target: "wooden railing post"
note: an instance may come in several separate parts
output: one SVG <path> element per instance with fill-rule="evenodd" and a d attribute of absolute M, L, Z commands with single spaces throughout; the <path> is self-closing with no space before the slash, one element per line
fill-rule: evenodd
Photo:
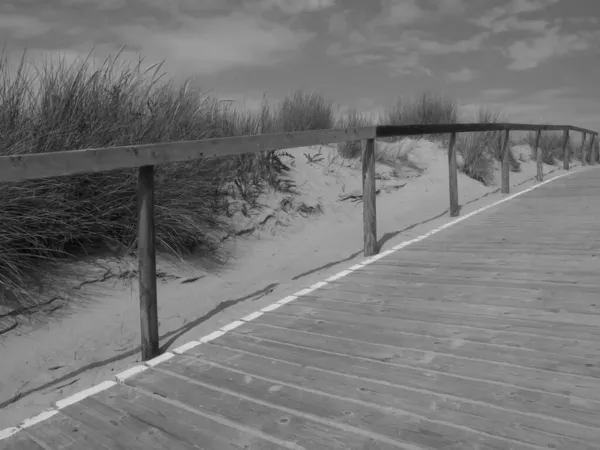
<path fill-rule="evenodd" d="M 536 133 L 535 145 L 536 153 L 536 158 L 537 178 L 538 182 L 543 182 L 543 152 L 540 146 L 541 135 L 542 131 L 538 130 Z"/>
<path fill-rule="evenodd" d="M 596 140 L 595 142 L 596 137 L 597 136 L 592 134 L 591 137 L 590 144 L 589 149 L 590 147 L 590 163 L 591 165 L 595 165 L 597 161 L 596 156 Z"/>
<path fill-rule="evenodd" d="M 363 147 L 362 158 L 363 203 L 363 219 L 364 241 L 364 256 L 374 256 L 377 252 L 376 210 L 376 195 L 375 172 L 375 139 L 368 139 Z"/>
<path fill-rule="evenodd" d="M 139 277 L 140 314 L 141 332 L 141 344 L 142 360 L 146 361 L 159 355 L 159 348 L 156 275 L 155 233 L 154 212 L 154 166 L 141 166 L 138 173 L 138 243 Z"/>
<path fill-rule="evenodd" d="M 565 128 L 564 132 L 563 145 L 563 169 L 565 170 L 569 170 L 570 168 L 570 157 L 569 144 L 568 146 L 569 140 L 569 130 Z"/>
<path fill-rule="evenodd" d="M 581 155 L 582 165 L 585 166 L 587 165 L 587 161 L 586 148 L 585 146 L 587 135 L 586 133 L 582 133 L 581 153 Z"/>
<path fill-rule="evenodd" d="M 510 130 L 506 129 L 502 146 L 502 153 L 501 176 L 501 193 L 505 194 L 509 194 L 510 190 L 509 182 L 510 162 L 509 158 L 510 152 Z"/>
<path fill-rule="evenodd" d="M 449 179 L 450 208 L 450 217 L 456 217 L 459 215 L 458 192 L 458 174 L 456 152 L 456 133 L 451 133 L 448 150 Z"/>

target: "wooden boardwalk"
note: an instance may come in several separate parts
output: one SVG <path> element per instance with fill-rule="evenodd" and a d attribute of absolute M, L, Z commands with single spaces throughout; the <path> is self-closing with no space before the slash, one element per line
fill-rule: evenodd
<path fill-rule="evenodd" d="M 0 442 L 0 449 L 218 449 L 438 449 L 451 450 L 600 449 L 600 172 L 595 168 L 562 178 L 488 210 L 355 271 L 285 305 L 257 317 L 211 341 L 129 377 L 121 383 L 64 408 L 50 418 L 25 429 Z"/>

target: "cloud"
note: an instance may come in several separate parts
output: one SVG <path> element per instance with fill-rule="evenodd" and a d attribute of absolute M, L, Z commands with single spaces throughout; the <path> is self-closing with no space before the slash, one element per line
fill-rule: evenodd
<path fill-rule="evenodd" d="M 343 60 L 344 64 L 351 65 L 361 65 L 367 63 L 385 60 L 389 58 L 382 55 L 377 54 L 363 53 L 359 53 L 346 58 Z"/>
<path fill-rule="evenodd" d="M 546 30 L 549 25 L 548 21 L 539 19 L 537 20 L 520 20 L 513 16 L 500 20 L 496 21 L 490 26 L 492 33 L 500 33 L 515 30 L 535 32 L 542 32 Z"/>
<path fill-rule="evenodd" d="M 415 38 L 418 48 L 423 52 L 429 54 L 441 55 L 451 53 L 463 53 L 480 50 L 482 47 L 484 41 L 489 35 L 489 33 L 486 32 L 475 35 L 468 39 L 457 41 L 458 42 L 448 43 L 440 42 Z"/>
<path fill-rule="evenodd" d="M 557 28 L 553 28 L 546 31 L 546 33 L 542 36 L 531 39 L 517 41 L 510 45 L 506 51 L 507 55 L 512 61 L 508 67 L 513 70 L 523 70 L 535 68 L 543 62 L 553 57 L 565 55 L 571 52 L 584 50 L 588 49 L 591 45 L 593 37 L 592 33 L 570 34 L 561 34 Z"/>
<path fill-rule="evenodd" d="M 454 82 L 464 82 L 473 80 L 476 76 L 476 73 L 472 70 L 468 68 L 463 68 L 453 72 L 449 72 L 446 77 L 449 81 Z"/>
<path fill-rule="evenodd" d="M 244 66 L 256 66 L 273 64 L 284 59 L 315 36 L 311 33 L 300 30 L 293 30 L 288 27 L 269 22 L 261 18 L 242 14 L 233 14 L 229 16 L 220 16 L 203 19 L 181 18 L 179 26 L 169 29 L 159 26 L 126 25 L 112 28 L 117 41 L 152 57 L 167 57 L 169 63 L 174 63 L 181 69 L 198 75 L 215 74 L 228 69 Z"/>
<path fill-rule="evenodd" d="M 277 8 L 288 14 L 296 14 L 304 12 L 313 12 L 333 7 L 335 4 L 335 0 L 261 0 L 260 6 L 265 9 L 270 9 Z"/>
<path fill-rule="evenodd" d="M 561 0 L 513 0 L 502 6 L 492 8 L 478 18 L 470 21 L 473 23 L 484 28 L 494 29 L 497 21 L 502 18 L 505 23 L 496 25 L 496 32 L 507 31 L 504 27 L 517 24 L 517 28 L 519 21 L 518 16 L 543 9 L 559 2 Z"/>
<path fill-rule="evenodd" d="M 41 36 L 52 30 L 56 25 L 52 21 L 44 20 L 22 14 L 10 13 L 2 13 L 0 16 L 0 32 L 4 31 L 11 35 L 12 38 L 17 39 L 26 39 Z"/>
<path fill-rule="evenodd" d="M 458 14 L 464 12 L 466 9 L 466 5 L 465 0 L 436 0 L 437 7 L 438 11 L 444 14 Z"/>
<path fill-rule="evenodd" d="M 421 64 L 420 58 L 420 54 L 415 51 L 404 55 L 400 55 L 393 60 L 384 64 L 391 70 L 390 75 L 392 76 L 407 75 L 416 73 L 420 73 L 429 76 L 433 75 L 433 72 Z"/>
<path fill-rule="evenodd" d="M 426 12 L 417 4 L 417 0 L 383 0 L 383 23 L 387 25 L 407 25 L 416 22 L 422 18 Z"/>
<path fill-rule="evenodd" d="M 334 35 L 343 35 L 347 32 L 348 26 L 348 21 L 345 13 L 332 13 L 329 19 L 328 28 L 329 34 Z"/>

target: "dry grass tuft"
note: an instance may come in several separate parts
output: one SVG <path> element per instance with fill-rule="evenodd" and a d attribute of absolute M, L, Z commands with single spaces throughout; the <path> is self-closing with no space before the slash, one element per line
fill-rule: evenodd
<path fill-rule="evenodd" d="M 87 59 L 68 64 L 62 59 L 31 68 L 25 62 L 25 54 L 18 67 L 9 67 L 7 55 L 0 56 L 0 154 L 7 155 L 197 139 L 261 133 L 333 128 L 334 113 L 332 104 L 319 94 L 295 91 L 277 105 L 271 106 L 265 101 L 257 112 L 228 106 L 185 83 L 179 87 L 173 81 L 164 79 L 160 64 L 143 70 L 143 61 L 131 64 L 119 62 L 119 54 L 96 67 Z M 109 248 L 132 252 L 136 246 L 136 170 L 122 170 L 110 172 L 0 185 L 0 223 L 4 224 L 0 238 L 0 302 L 35 303 L 31 286 L 37 286 L 43 272 L 41 267 L 64 259 Z M 267 187 L 287 191 L 291 188 L 284 175 L 288 168 L 281 160 L 282 152 L 266 152 L 218 160 L 190 162 L 157 166 L 156 172 L 156 237 L 160 249 L 179 256 L 198 250 L 205 256 L 218 262 L 222 260 L 219 245 L 221 236 L 230 232 L 227 217 L 239 210 L 258 206 L 256 199 Z"/>

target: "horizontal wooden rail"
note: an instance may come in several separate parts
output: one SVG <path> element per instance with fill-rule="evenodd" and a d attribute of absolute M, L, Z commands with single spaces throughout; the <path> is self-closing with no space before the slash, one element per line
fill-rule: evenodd
<path fill-rule="evenodd" d="M 231 156 L 275 150 L 354 141 L 365 141 L 362 162 L 364 250 L 365 257 L 378 253 L 376 222 L 376 191 L 375 166 L 376 138 L 418 135 L 451 134 L 448 152 L 450 203 L 450 216 L 459 216 L 458 178 L 456 154 L 457 133 L 499 131 L 502 153 L 502 192 L 509 194 L 509 140 L 511 131 L 536 131 L 536 150 L 539 182 L 543 178 L 541 153 L 538 149 L 542 131 L 562 131 L 564 135 L 563 146 L 564 168 L 568 170 L 570 155 L 568 144 L 570 130 L 591 136 L 589 146 L 590 164 L 595 164 L 597 159 L 595 141 L 598 133 L 594 131 L 565 125 L 542 125 L 503 123 L 465 123 L 467 124 L 385 125 L 361 128 L 321 130 L 162 143 L 8 156 L 0 157 L 0 182 L 15 182 L 113 170 L 138 168 L 138 238 L 139 282 L 142 359 L 147 360 L 159 354 L 159 338 L 157 304 L 154 197 L 154 166 L 162 164 Z M 581 146 L 582 157 L 586 160 L 585 137 Z"/>
<path fill-rule="evenodd" d="M 79 150 L 9 156 L 0 157 L 0 182 L 29 180 L 141 167 L 219 157 L 225 157 L 265 151 L 369 139 L 375 137 L 375 126 L 355 129 L 339 129 L 243 136 L 192 141 L 185 141 Z"/>
<path fill-rule="evenodd" d="M 425 135 L 434 134 L 442 134 L 466 132 L 508 131 L 561 131 L 568 130 L 590 134 L 597 135 L 598 133 L 594 131 L 567 125 L 543 125 L 510 123 L 462 123 L 457 124 L 427 124 L 405 125 L 381 125 L 376 127 L 376 137 L 379 138 L 399 136 Z"/>

